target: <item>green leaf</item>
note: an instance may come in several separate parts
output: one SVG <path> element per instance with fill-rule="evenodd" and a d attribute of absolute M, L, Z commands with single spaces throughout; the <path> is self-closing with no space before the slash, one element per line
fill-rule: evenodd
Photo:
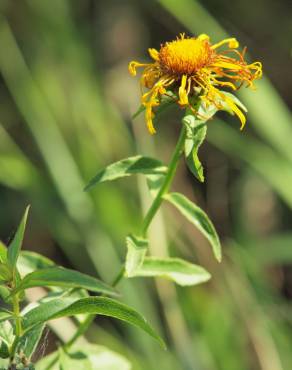
<path fill-rule="evenodd" d="M 110 165 L 105 168 L 98 173 L 89 183 L 85 188 L 85 191 L 89 190 L 97 184 L 107 181 L 110 181 L 135 174 L 165 174 L 168 168 L 159 161 L 153 158 L 138 155 L 138 156 L 131 157 L 121 160 Z"/>
<path fill-rule="evenodd" d="M 144 260 L 143 265 L 135 272 L 135 276 L 148 277 L 163 277 L 171 280 L 182 286 L 187 286 L 196 285 L 205 282 L 209 280 L 211 276 L 205 269 L 200 266 L 193 264 L 181 259 L 177 258 L 164 258 L 146 257 Z"/>
<path fill-rule="evenodd" d="M 207 131 L 207 127 L 206 123 L 200 120 L 197 120 L 195 116 L 191 114 L 189 114 L 183 118 L 183 122 L 186 126 L 186 131 L 187 133 L 185 143 L 185 156 L 187 165 L 190 170 L 194 175 L 200 182 L 204 182 L 203 168 L 198 156 L 198 151 L 200 146 L 203 142 L 206 136 Z"/>
<path fill-rule="evenodd" d="M 54 262 L 48 258 L 38 253 L 29 251 L 21 251 L 18 259 L 17 266 L 21 276 L 24 276 L 36 270 L 48 268 L 55 266 Z"/>
<path fill-rule="evenodd" d="M 10 266 L 9 266 L 5 263 L 0 263 L 0 284 L 6 282 L 8 282 L 12 277 L 12 272 Z"/>
<path fill-rule="evenodd" d="M 148 187 L 153 198 L 155 198 L 159 191 L 164 181 L 165 177 L 165 175 L 147 175 L 146 178 Z"/>
<path fill-rule="evenodd" d="M 43 331 L 45 327 L 45 323 L 43 323 L 36 326 L 21 337 L 21 339 L 19 343 L 19 347 L 28 359 L 32 356 L 36 349 L 42 336 Z"/>
<path fill-rule="evenodd" d="M 5 321 L 10 318 L 12 317 L 11 313 L 6 311 L 2 311 L 1 309 L 0 314 L 0 322 Z"/>
<path fill-rule="evenodd" d="M 0 347 L 0 358 L 4 359 L 9 358 L 10 352 L 9 354 L 9 349 L 6 343 L 2 341 Z"/>
<path fill-rule="evenodd" d="M 0 242 L 0 261 L 1 263 L 5 263 L 7 260 L 7 248 L 4 243 L 1 242 L 1 239 Z"/>
<path fill-rule="evenodd" d="M 126 239 L 127 249 L 127 253 L 125 267 L 125 273 L 127 277 L 130 277 L 134 275 L 137 268 L 139 268 L 142 264 L 147 250 L 148 244 L 148 240 L 140 237 L 137 237 L 133 235 L 129 235 Z"/>
<path fill-rule="evenodd" d="M 77 300 L 75 298 L 67 297 L 63 297 L 60 299 L 56 299 L 45 302 L 40 304 L 36 307 L 30 310 L 23 315 L 23 326 L 25 333 L 29 331 L 37 325 L 45 323 L 49 320 L 50 317 L 68 307 Z"/>
<path fill-rule="evenodd" d="M 0 322 L 0 336 L 1 340 L 5 342 L 8 346 L 11 346 L 14 340 L 13 327 L 11 323 L 12 322 L 5 320 L 7 321 L 4 321 Z"/>
<path fill-rule="evenodd" d="M 81 346 L 76 346 L 68 351 L 57 351 L 42 359 L 36 364 L 36 370 L 58 370 L 62 369 L 77 370 L 130 370 L 132 365 L 122 356 L 112 351 L 105 347 L 88 343 Z M 55 362 L 53 366 L 49 365 Z"/>
<path fill-rule="evenodd" d="M 23 240 L 26 225 L 29 209 L 29 205 L 26 209 L 23 217 L 20 224 L 12 241 L 9 245 L 7 254 L 7 258 L 8 262 L 14 271 L 14 268 L 15 270 L 17 260 L 19 255 Z"/>
<path fill-rule="evenodd" d="M 90 297 L 88 298 L 80 299 L 69 306 L 58 311 L 50 304 L 53 302 L 48 302 L 51 308 L 47 309 L 44 303 L 41 310 L 40 307 L 32 310 L 25 315 L 23 319 L 23 327 L 25 331 L 34 326 L 53 319 L 80 314 L 95 314 L 113 317 L 133 325 L 143 330 L 156 340 L 163 346 L 165 346 L 163 340 L 158 336 L 147 322 L 144 317 L 140 315 L 137 311 L 124 304 L 112 299 L 103 297 Z M 55 310 L 55 312 L 51 311 Z"/>
<path fill-rule="evenodd" d="M 220 262 L 222 257 L 221 254 L 221 246 L 220 241 L 214 226 L 205 212 L 200 208 L 183 195 L 179 193 L 171 193 L 166 195 L 163 197 L 176 207 L 192 224 L 198 228 L 203 235 L 207 238 L 211 245 L 216 259 Z"/>
<path fill-rule="evenodd" d="M 55 286 L 67 288 L 81 288 L 89 290 L 94 292 L 112 295 L 118 295 L 116 291 L 112 287 L 93 277 L 79 272 L 61 267 L 54 267 L 38 270 L 26 275 L 16 288 L 12 292 L 13 295 L 22 290 L 33 287 L 42 286 L 48 287 L 49 286 Z"/>

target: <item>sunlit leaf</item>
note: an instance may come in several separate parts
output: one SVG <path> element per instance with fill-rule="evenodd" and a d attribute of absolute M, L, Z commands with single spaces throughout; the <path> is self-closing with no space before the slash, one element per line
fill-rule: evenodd
<path fill-rule="evenodd" d="M 163 197 L 176 207 L 192 224 L 198 228 L 203 235 L 207 238 L 210 243 L 212 247 L 213 252 L 217 260 L 221 262 L 221 246 L 220 241 L 214 226 L 205 212 L 200 208 L 183 195 L 179 193 L 169 193 Z"/>
<path fill-rule="evenodd" d="M 26 275 L 16 288 L 12 293 L 13 294 L 25 289 L 33 287 L 42 286 L 46 287 L 51 286 L 55 286 L 67 288 L 81 288 L 89 290 L 94 292 L 112 295 L 117 295 L 117 292 L 113 288 L 99 280 L 91 276 L 81 273 L 77 271 L 68 269 L 61 267 L 54 267 L 38 270 Z"/>
<path fill-rule="evenodd" d="M 41 309 L 38 307 L 32 310 L 25 315 L 23 319 L 23 326 L 25 331 L 34 326 L 53 319 L 80 314 L 92 314 L 108 316 L 124 321 L 141 329 L 155 339 L 164 347 L 164 342 L 155 332 L 147 322 L 143 316 L 142 316 L 136 311 L 130 307 L 122 303 L 112 299 L 103 297 L 90 297 L 88 298 L 80 299 L 64 309 L 58 310 L 51 304 L 53 303 L 48 301 L 49 309 L 46 309 L 46 304 L 43 304 Z"/>
<path fill-rule="evenodd" d="M 143 238 L 137 237 L 133 235 L 129 235 L 126 239 L 127 248 L 126 265 L 125 263 L 126 276 L 130 277 L 134 275 L 135 274 L 135 270 L 139 268 L 142 264 L 147 250 L 148 244 L 148 240 Z"/>
<path fill-rule="evenodd" d="M 161 162 L 153 158 L 152 158 L 139 155 L 127 158 L 114 163 L 99 171 L 97 175 L 93 178 L 85 188 L 85 192 L 90 189 L 97 184 L 107 181 L 110 181 L 135 174 L 162 174 L 166 173 L 167 169 Z"/>
<path fill-rule="evenodd" d="M 211 276 L 205 269 L 200 266 L 193 264 L 181 259 L 177 258 L 165 258 L 145 257 L 143 264 L 140 268 L 135 271 L 135 276 L 148 277 L 163 277 L 172 280 L 178 284 L 182 286 L 187 286 L 199 284 L 205 282 L 209 280 Z"/>

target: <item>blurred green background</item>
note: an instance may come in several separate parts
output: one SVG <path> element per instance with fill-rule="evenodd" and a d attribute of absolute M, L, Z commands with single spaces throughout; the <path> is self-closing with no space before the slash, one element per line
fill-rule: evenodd
<path fill-rule="evenodd" d="M 121 282 L 123 300 L 140 310 L 167 341 L 169 348 L 165 352 L 143 333 L 112 321 L 98 318 L 88 334 L 91 341 L 106 345 L 129 358 L 135 370 L 284 370 L 292 368 L 291 342 L 292 252 L 291 212 L 292 204 L 292 126 L 289 108 L 292 104 L 291 54 L 292 12 L 290 1 L 257 0 L 253 1 L 177 0 L 85 0 L 81 1 L 51 0 L 0 0 L 0 237 L 5 243 L 12 236 L 26 204 L 31 203 L 32 209 L 24 246 L 28 249 L 40 252 L 60 263 L 100 277 L 110 283 L 119 269 L 125 254 L 124 238 L 129 231 L 135 230 L 150 200 L 143 178 L 131 178 L 101 185 L 88 193 L 83 193 L 83 187 L 99 168 L 126 156 L 142 153 L 167 161 L 175 143 L 179 129 L 180 112 L 174 110 L 160 118 L 157 136 L 149 136 L 142 116 L 132 122 L 131 117 L 139 105 L 139 80 L 128 76 L 127 65 L 131 59 L 148 60 L 147 49 L 174 38 L 182 31 L 190 35 L 208 33 L 214 43 L 229 34 L 238 38 L 242 46 L 247 45 L 251 59 L 263 61 L 265 78 L 257 83 L 258 91 L 242 90 L 239 95 L 249 110 L 247 127 L 240 133 L 237 119 L 221 113 L 208 124 L 208 141 L 199 152 L 206 171 L 206 184 L 199 184 L 189 173 L 182 162 L 173 188 L 183 192 L 205 209 L 215 224 L 223 243 L 224 259 L 220 266 L 215 262 L 204 239 L 172 209 L 165 207 L 155 220 L 150 232 L 151 254 L 178 256 L 205 266 L 214 275 L 210 283 L 191 288 L 180 288 L 163 280 L 139 279 Z M 54 349 L 56 336 L 48 335 L 35 357 Z"/>

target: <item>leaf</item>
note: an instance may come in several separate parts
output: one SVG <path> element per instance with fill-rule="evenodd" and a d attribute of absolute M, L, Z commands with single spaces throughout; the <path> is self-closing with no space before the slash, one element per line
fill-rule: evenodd
<path fill-rule="evenodd" d="M 15 269 L 17 260 L 19 255 L 23 240 L 26 225 L 29 209 L 29 205 L 26 209 L 23 217 L 20 224 L 12 241 L 9 245 L 7 254 L 7 258 L 8 262 L 13 269 L 14 270 Z"/>
<path fill-rule="evenodd" d="M 6 311 L 2 311 L 1 309 L 0 314 L 0 322 L 5 321 L 10 318 L 12 317 L 11 313 Z"/>
<path fill-rule="evenodd" d="M 22 290 L 33 287 L 42 286 L 48 287 L 49 286 L 55 286 L 67 288 L 81 288 L 89 290 L 94 292 L 112 295 L 119 295 L 113 288 L 99 280 L 91 276 L 81 273 L 77 271 L 56 266 L 54 267 L 38 270 L 26 275 L 16 288 L 12 292 L 13 295 Z"/>
<path fill-rule="evenodd" d="M 172 280 L 178 284 L 182 286 L 187 286 L 196 285 L 205 282 L 209 280 L 211 276 L 205 269 L 200 266 L 193 264 L 181 259 L 177 258 L 164 258 L 146 257 L 144 260 L 143 265 L 135 272 L 135 276 L 148 277 L 163 277 Z"/>
<path fill-rule="evenodd" d="M 195 116 L 191 114 L 189 114 L 183 118 L 183 122 L 186 126 L 187 132 L 185 143 L 185 156 L 187 165 L 190 170 L 194 175 L 200 182 L 204 182 L 203 168 L 198 156 L 198 151 L 200 146 L 203 142 L 206 136 L 207 131 L 207 127 L 206 123 L 200 120 L 197 120 Z"/>
<path fill-rule="evenodd" d="M 0 322 L 0 336 L 1 340 L 5 342 L 8 346 L 11 346 L 14 340 L 13 327 L 11 323 L 12 322 L 5 320 L 7 321 L 4 321 Z"/>
<path fill-rule="evenodd" d="M 111 164 L 105 168 L 100 171 L 89 183 L 84 190 L 87 191 L 99 183 L 110 181 L 135 174 L 165 174 L 168 168 L 159 161 L 153 158 L 137 155 L 139 156 L 130 157 Z"/>
<path fill-rule="evenodd" d="M 172 204 L 194 225 L 195 225 L 211 244 L 213 252 L 217 260 L 220 262 L 222 257 L 221 253 L 221 246 L 220 241 L 214 226 L 205 212 L 200 208 L 183 195 L 179 193 L 171 193 L 166 195 L 163 197 Z"/>
<path fill-rule="evenodd" d="M 62 351 L 55 352 L 41 360 L 36 365 L 36 370 L 59 370 L 60 368 L 73 370 L 130 370 L 132 365 L 122 356 L 112 351 L 105 347 L 88 343 L 81 346 L 76 346 L 69 350 L 68 352 Z M 48 366 L 54 361 L 56 362 L 53 368 Z"/>
<path fill-rule="evenodd" d="M 22 351 L 28 359 L 32 356 L 36 349 L 42 336 L 43 331 L 45 327 L 44 323 L 36 326 L 21 337 L 21 339 L 19 345 Z"/>
<path fill-rule="evenodd" d="M 48 268 L 52 267 L 56 264 L 53 261 L 46 257 L 38 253 L 29 251 L 21 251 L 17 263 L 18 269 L 21 275 L 24 276 L 36 270 Z"/>
<path fill-rule="evenodd" d="M 7 248 L 4 243 L 1 242 L 1 239 L 0 242 L 0 261 L 1 263 L 5 263 L 7 260 Z"/>
<path fill-rule="evenodd" d="M 23 319 L 23 327 L 25 331 L 34 326 L 53 319 L 80 314 L 95 314 L 113 317 L 133 325 L 143 330 L 165 347 L 163 340 L 158 336 L 147 322 L 144 317 L 140 315 L 137 311 L 124 304 L 112 299 L 103 297 L 90 297 L 88 298 L 80 299 L 64 309 L 58 310 L 53 307 L 49 301 L 50 309 L 46 309 L 46 304 L 42 304 L 42 309 L 38 308 L 32 310 L 25 315 Z"/>
<path fill-rule="evenodd" d="M 147 175 L 146 178 L 148 187 L 153 198 L 155 198 L 159 191 L 162 185 L 165 178 L 165 175 Z"/>
<path fill-rule="evenodd" d="M 45 323 L 49 320 L 48 318 L 68 307 L 77 300 L 70 297 L 62 297 L 62 299 L 56 299 L 45 302 L 38 305 L 38 306 L 31 309 L 23 315 L 23 326 L 25 333 L 29 331 L 37 325 Z"/>
<path fill-rule="evenodd" d="M 133 235 L 129 235 L 126 239 L 127 249 L 127 253 L 125 267 L 125 272 L 127 277 L 131 277 L 135 274 L 135 270 L 141 266 L 143 262 L 147 250 L 148 244 L 148 240 L 140 237 L 137 237 Z"/>

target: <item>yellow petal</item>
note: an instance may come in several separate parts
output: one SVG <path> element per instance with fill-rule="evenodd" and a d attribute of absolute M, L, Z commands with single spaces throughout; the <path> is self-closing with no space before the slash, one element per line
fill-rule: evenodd
<path fill-rule="evenodd" d="M 156 61 L 158 61 L 159 57 L 159 53 L 156 49 L 152 48 L 149 48 L 148 51 L 150 56 Z"/>

